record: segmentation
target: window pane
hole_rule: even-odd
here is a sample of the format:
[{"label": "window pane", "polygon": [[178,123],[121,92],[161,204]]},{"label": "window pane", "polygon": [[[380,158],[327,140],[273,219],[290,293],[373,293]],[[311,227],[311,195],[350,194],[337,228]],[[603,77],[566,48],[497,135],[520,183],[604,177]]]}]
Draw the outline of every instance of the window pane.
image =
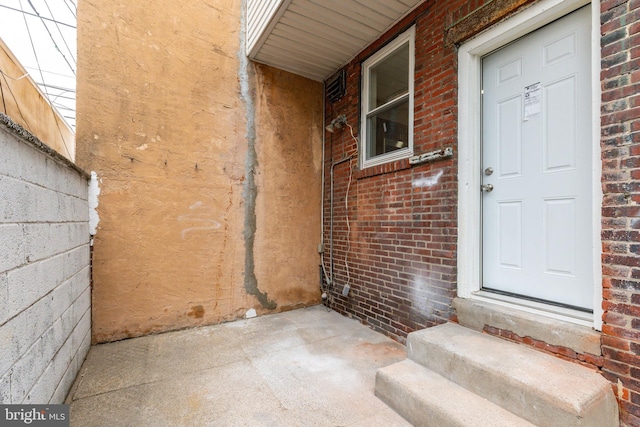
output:
[{"label": "window pane", "polygon": [[407,42],[379,63],[374,66],[370,69],[369,106],[369,111],[381,106],[403,94],[408,93],[409,59],[409,43]]},{"label": "window pane", "polygon": [[409,113],[408,109],[409,103],[407,99],[391,108],[380,112],[368,118],[367,122],[369,139],[367,158],[371,158],[383,154],[400,149],[408,147],[408,133],[409,125],[408,121]]}]

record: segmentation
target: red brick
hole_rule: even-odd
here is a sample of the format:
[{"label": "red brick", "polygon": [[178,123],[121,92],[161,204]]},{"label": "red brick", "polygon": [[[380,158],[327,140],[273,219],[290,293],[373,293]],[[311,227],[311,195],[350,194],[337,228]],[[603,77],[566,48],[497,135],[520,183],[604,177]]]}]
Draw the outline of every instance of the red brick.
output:
[{"label": "red brick", "polygon": [[584,354],[578,354],[578,360],[582,361],[590,365],[592,365],[596,367],[602,367],[604,363],[604,357],[586,353]]},{"label": "red brick", "polygon": [[635,417],[640,417],[640,405],[636,405],[630,402],[626,401],[621,401],[620,404],[622,411],[631,415]]},{"label": "red brick", "polygon": [[[356,164],[349,190],[350,243],[346,241],[347,235],[345,200],[349,176],[349,163],[334,168],[334,254],[335,282],[331,300],[335,309],[352,315],[377,330],[402,342],[410,331],[457,319],[450,306],[456,292],[457,210],[457,161],[453,160],[411,167],[405,160],[359,171]],[[602,263],[604,306],[601,356],[581,354],[498,329],[488,328],[487,333],[553,353],[559,357],[602,368],[603,374],[616,386],[619,378],[624,385],[621,420],[637,426],[640,385],[636,370],[640,365],[640,330],[632,328],[640,326],[640,230],[640,174],[640,31],[640,0],[606,0],[600,3],[603,40],[602,56],[605,69],[601,70],[603,114],[601,118],[603,204],[602,209]],[[457,1],[451,2],[425,2],[388,33],[374,42],[345,67],[348,75],[346,96],[335,104],[327,105],[327,120],[344,113],[351,124],[358,124],[361,62],[414,21],[416,25],[415,150],[419,153],[451,145],[457,153],[457,79],[456,47],[444,43],[446,27],[480,6],[482,1]],[[325,176],[329,176],[331,163],[356,152],[356,144],[346,131],[327,135]],[[416,179],[433,176],[436,171],[445,171],[435,187],[415,189],[411,183]],[[352,295],[346,299],[339,294],[346,279],[345,257],[350,264]],[[329,211],[325,204],[325,236],[329,229]],[[325,181],[325,199],[328,200],[329,183]],[[325,265],[330,265],[325,251]]]},{"label": "red brick", "polygon": [[619,313],[609,312],[604,312],[603,319],[605,323],[618,326],[628,326],[629,322],[628,321],[628,316]]},{"label": "red brick", "polygon": [[630,376],[630,365],[622,363],[607,359],[605,359],[602,366],[605,370],[621,375],[626,376]]},{"label": "red brick", "polygon": [[623,0],[602,0],[600,4],[601,12],[605,12],[621,4],[625,3],[625,1]]},{"label": "red brick", "polygon": [[[603,332],[609,335],[611,335],[632,340],[639,341],[640,339],[640,331],[636,331],[625,328],[618,327],[609,325],[603,325]],[[636,362],[640,365],[640,359]]]},{"label": "red brick", "polygon": [[628,413],[624,412],[621,411],[620,422],[621,420],[621,426],[624,427],[635,427],[640,426],[640,417],[637,417]]},{"label": "red brick", "polygon": [[640,317],[640,306],[633,305],[629,304],[624,304],[607,301],[603,301],[603,307],[606,311],[610,311],[614,313],[619,314],[636,317]]}]

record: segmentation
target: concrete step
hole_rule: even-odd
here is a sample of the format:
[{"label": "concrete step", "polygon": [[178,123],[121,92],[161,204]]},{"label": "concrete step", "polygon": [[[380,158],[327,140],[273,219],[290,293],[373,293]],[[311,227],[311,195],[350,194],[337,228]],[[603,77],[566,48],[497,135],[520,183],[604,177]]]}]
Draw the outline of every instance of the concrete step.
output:
[{"label": "concrete step", "polygon": [[526,427],[532,427],[532,424],[507,411],[430,370],[410,360],[405,361],[377,370],[375,389],[377,396],[414,425],[430,427]]},{"label": "concrete step", "polygon": [[592,369],[538,351],[531,348],[477,332],[453,323],[449,323],[408,334],[407,353],[408,358],[522,418],[540,426],[586,426],[601,427],[618,425],[618,408],[610,383]]}]

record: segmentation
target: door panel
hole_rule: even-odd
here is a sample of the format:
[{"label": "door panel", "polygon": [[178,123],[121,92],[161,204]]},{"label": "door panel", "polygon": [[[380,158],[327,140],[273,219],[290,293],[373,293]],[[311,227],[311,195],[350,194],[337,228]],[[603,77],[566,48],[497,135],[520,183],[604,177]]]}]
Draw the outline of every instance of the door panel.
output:
[{"label": "door panel", "polygon": [[499,161],[498,166],[498,170],[501,177],[509,177],[520,176],[522,171],[522,125],[520,117],[522,117],[522,96],[518,96],[498,102],[498,114],[497,121],[498,133],[497,138]]},{"label": "door panel", "polygon": [[500,202],[498,208],[500,229],[499,227],[500,238],[499,254],[500,266],[504,268],[518,269],[522,269],[523,239],[522,233],[523,213],[523,209],[522,202],[518,201]]},{"label": "door panel", "polygon": [[553,199],[544,201],[544,207],[543,228],[542,235],[544,239],[544,272],[548,274],[563,275],[570,277],[575,277],[577,273],[575,261],[576,235],[575,224],[572,219],[576,217],[576,198],[566,198],[564,199]]},{"label": "door panel", "polygon": [[576,154],[576,129],[578,125],[576,115],[577,107],[574,103],[577,97],[576,90],[576,76],[568,76],[568,77],[547,85],[544,88],[543,98],[545,102],[544,110],[547,112],[544,116],[543,130],[544,172],[550,172],[566,170],[575,168]]},{"label": "door panel", "polygon": [[593,304],[592,237],[592,165],[590,47],[590,7],[584,7],[514,42],[483,58],[482,149],[483,194],[482,199],[482,264],[483,288],[590,310]]}]

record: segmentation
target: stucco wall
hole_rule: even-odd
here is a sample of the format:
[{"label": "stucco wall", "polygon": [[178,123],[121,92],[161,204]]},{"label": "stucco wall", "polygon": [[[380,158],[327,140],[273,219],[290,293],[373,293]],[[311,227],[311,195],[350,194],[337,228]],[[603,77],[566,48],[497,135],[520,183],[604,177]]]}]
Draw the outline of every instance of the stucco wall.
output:
[{"label": "stucco wall", "polygon": [[54,111],[35,83],[2,40],[0,39],[0,112],[5,113],[9,117],[56,151],[72,161],[75,159],[75,135],[71,129],[55,110]]},{"label": "stucco wall", "polygon": [[88,0],[78,4],[78,87],[77,106],[78,164],[97,173],[100,189],[97,211],[99,218],[94,250],[93,341],[100,342],[243,317],[251,308],[262,314],[320,302],[317,246],[320,240],[321,84],[249,63],[241,53],[241,1],[214,0],[182,2],[162,1],[150,5],[134,1],[103,2]]},{"label": "stucco wall", "polygon": [[259,283],[269,284],[269,294],[276,301],[288,301],[291,306],[306,304],[310,301],[319,302],[319,264],[318,245],[321,241],[320,232],[320,216],[321,192],[320,183],[322,148],[321,86],[298,76],[260,64],[256,69],[257,117],[258,192],[256,212],[259,223],[256,235],[256,275]]},{"label": "stucco wall", "polygon": [[87,175],[27,133],[4,115],[0,116],[0,232],[0,340],[0,403],[62,403],[88,351],[90,342],[90,273],[87,195]]}]

